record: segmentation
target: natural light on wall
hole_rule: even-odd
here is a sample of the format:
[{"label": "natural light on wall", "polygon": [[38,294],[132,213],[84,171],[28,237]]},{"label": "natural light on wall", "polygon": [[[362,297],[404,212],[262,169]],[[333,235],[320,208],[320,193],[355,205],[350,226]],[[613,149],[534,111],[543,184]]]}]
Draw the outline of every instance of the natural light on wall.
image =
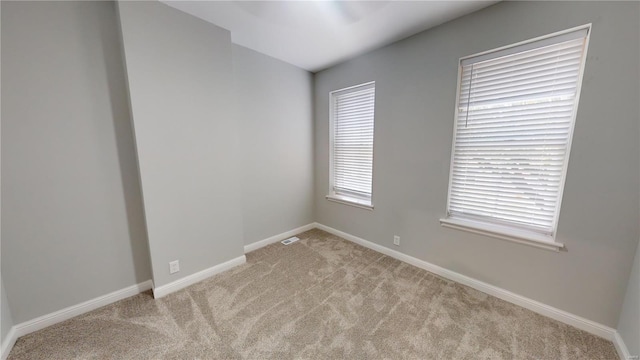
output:
[{"label": "natural light on wall", "polygon": [[447,211],[447,217],[441,220],[441,225],[555,250],[564,246],[555,239],[573,131],[575,123],[581,84],[589,37],[590,24],[581,27],[461,59],[460,64]]}]

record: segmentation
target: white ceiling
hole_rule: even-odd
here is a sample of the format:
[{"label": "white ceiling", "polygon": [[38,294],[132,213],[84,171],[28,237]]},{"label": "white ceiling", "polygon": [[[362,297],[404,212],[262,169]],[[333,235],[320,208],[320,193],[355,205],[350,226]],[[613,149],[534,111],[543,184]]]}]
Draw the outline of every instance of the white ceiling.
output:
[{"label": "white ceiling", "polygon": [[229,30],[234,43],[257,51],[292,64],[312,72],[316,72],[355,56],[391,43],[497,2],[493,1],[281,1],[165,1],[166,4]]}]

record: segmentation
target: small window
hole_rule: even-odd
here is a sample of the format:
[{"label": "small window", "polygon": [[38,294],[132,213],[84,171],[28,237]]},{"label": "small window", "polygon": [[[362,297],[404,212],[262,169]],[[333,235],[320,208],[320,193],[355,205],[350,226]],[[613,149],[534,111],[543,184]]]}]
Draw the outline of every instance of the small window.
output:
[{"label": "small window", "polygon": [[461,59],[460,63],[447,211],[447,218],[441,220],[442,225],[557,250],[564,245],[555,242],[555,237],[577,109],[590,27],[589,25],[500,49]]},{"label": "small window", "polygon": [[328,199],[370,209],[373,208],[372,197],[373,153],[375,96],[375,81],[370,83],[330,92],[330,186]]}]

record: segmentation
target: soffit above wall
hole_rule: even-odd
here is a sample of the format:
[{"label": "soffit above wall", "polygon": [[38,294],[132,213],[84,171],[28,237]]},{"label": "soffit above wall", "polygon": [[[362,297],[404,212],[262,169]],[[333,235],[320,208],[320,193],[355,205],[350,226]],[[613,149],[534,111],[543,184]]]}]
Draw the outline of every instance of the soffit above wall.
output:
[{"label": "soffit above wall", "polygon": [[312,72],[316,72],[363,53],[383,46],[493,4],[499,1],[277,1],[161,1],[170,6],[229,30],[234,43],[287,62]]}]

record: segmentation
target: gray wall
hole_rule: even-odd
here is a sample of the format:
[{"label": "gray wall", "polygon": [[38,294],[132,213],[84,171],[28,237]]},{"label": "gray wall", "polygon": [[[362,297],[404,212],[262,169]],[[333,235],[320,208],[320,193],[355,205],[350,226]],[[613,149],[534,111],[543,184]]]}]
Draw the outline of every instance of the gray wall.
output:
[{"label": "gray wall", "polygon": [[[639,77],[639,3],[583,2],[503,2],[318,73],[315,78],[316,217],[318,222],[511,291],[612,327],[616,327],[638,239],[639,139],[638,119]],[[567,251],[557,253],[501,240],[440,227],[438,220],[445,216],[452,135],[458,58],[580,25],[593,22],[593,28],[559,224],[557,240],[567,245]],[[373,194],[375,210],[370,211],[327,201],[329,156],[328,149],[328,93],[333,90],[373,80],[376,84],[376,110]],[[392,246],[393,234],[401,236],[401,247]]]},{"label": "gray wall", "polygon": [[1,304],[0,315],[1,315],[0,322],[0,345],[4,343],[7,336],[11,328],[14,324],[13,322],[11,310],[9,306],[4,286],[4,282],[0,278],[1,293],[0,306]]},{"label": "gray wall", "polygon": [[[238,129],[233,106],[233,82],[230,32],[157,2],[120,2],[118,6],[121,24],[134,126],[153,272],[154,285],[161,286],[223,262],[243,255],[242,214],[242,199],[239,174]],[[181,271],[170,276],[168,263],[173,260],[180,260]]]},{"label": "gray wall", "polygon": [[[617,329],[631,355],[640,356],[640,242],[637,247],[630,277],[628,282],[625,296],[621,311]],[[640,17],[640,5],[637,10]],[[640,102],[638,102],[639,112],[640,114]],[[638,40],[640,43],[640,36]]]},{"label": "gray wall", "polygon": [[114,4],[107,2],[6,2],[2,1],[2,83],[2,188],[2,276],[16,324],[149,279],[151,275],[137,171]]},{"label": "gray wall", "polygon": [[631,355],[640,355],[640,245],[636,250],[635,259],[630,279],[628,284],[625,298],[618,325],[618,330],[626,345]]},{"label": "gray wall", "polygon": [[[10,330],[13,325],[13,321],[11,312],[6,293],[4,286],[4,282],[0,277],[0,340],[0,349],[1,349],[6,337]],[[2,7],[0,5],[0,17]],[[1,47],[0,49],[0,55],[1,53]],[[1,200],[1,193],[0,198]]]},{"label": "gray wall", "polygon": [[[631,274],[629,280],[618,324],[618,330],[626,345],[631,355],[640,356],[640,243],[636,249],[635,257]],[[640,17],[640,5],[637,9]],[[638,104],[640,114],[640,101]],[[640,42],[640,38],[637,40]]]},{"label": "gray wall", "polygon": [[312,75],[308,72],[291,65],[238,45],[233,45],[233,60],[236,100],[236,112],[241,134],[241,170],[243,194],[244,245],[249,244],[313,222],[313,152]]}]

